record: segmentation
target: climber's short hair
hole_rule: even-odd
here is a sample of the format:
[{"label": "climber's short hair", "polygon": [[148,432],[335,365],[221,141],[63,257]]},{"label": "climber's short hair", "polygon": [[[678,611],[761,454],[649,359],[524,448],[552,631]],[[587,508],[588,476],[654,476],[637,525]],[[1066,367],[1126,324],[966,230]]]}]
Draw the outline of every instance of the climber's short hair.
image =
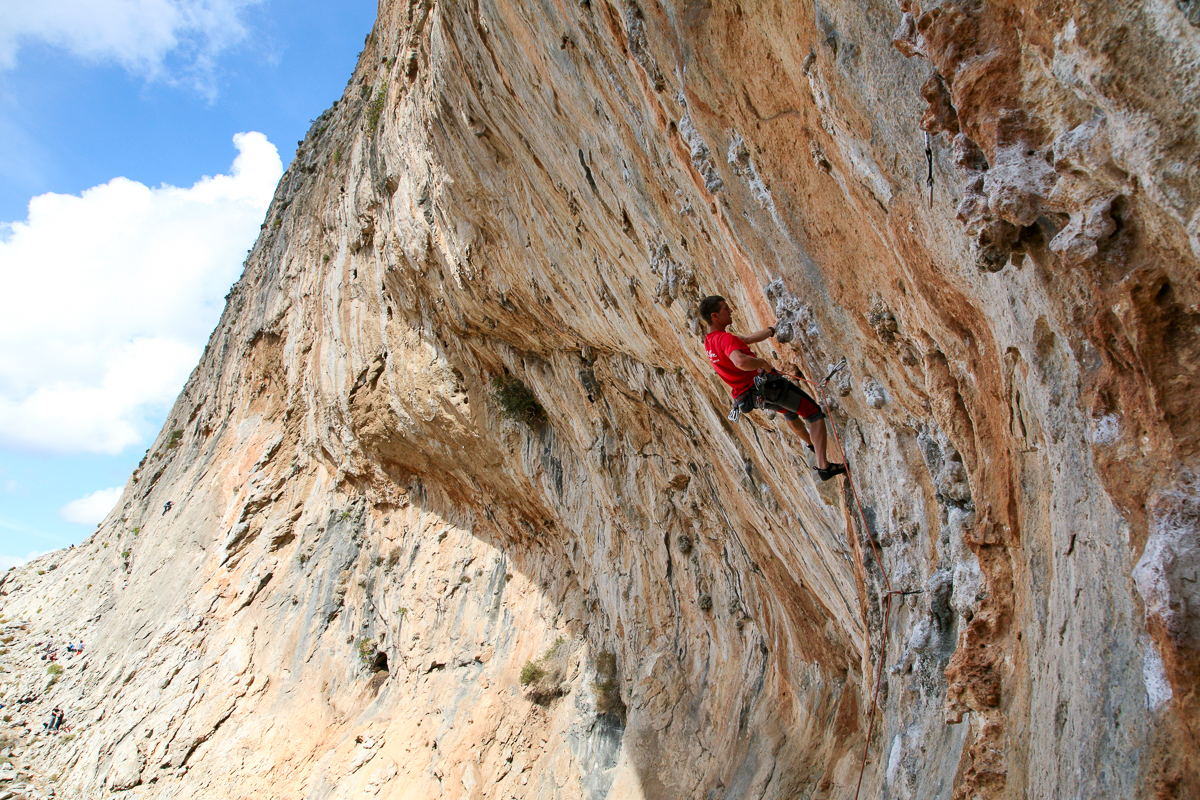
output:
[{"label": "climber's short hair", "polygon": [[712,295],[704,298],[700,301],[698,308],[698,313],[702,321],[706,324],[712,324],[711,316],[720,311],[720,304],[726,300],[722,296],[716,295]]}]

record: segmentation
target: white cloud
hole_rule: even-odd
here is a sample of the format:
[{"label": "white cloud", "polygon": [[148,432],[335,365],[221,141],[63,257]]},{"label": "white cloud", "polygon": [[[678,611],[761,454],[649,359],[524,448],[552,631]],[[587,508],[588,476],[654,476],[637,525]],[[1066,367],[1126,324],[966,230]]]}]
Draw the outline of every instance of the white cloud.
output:
[{"label": "white cloud", "polygon": [[44,552],[39,552],[33,551],[24,557],[4,555],[0,553],[0,572],[6,571],[12,567],[26,563],[44,554]]},{"label": "white cloud", "polygon": [[26,42],[39,41],[61,48],[82,59],[97,62],[114,62],[137,74],[152,78],[161,75],[169,55],[179,56],[188,71],[203,73],[211,70],[213,60],[220,51],[246,37],[247,31],[242,15],[243,9],[262,0],[0,0],[0,69],[15,66],[20,47]]},{"label": "white cloud", "polygon": [[68,522],[94,526],[103,520],[121,496],[122,490],[119,486],[97,491],[69,503],[59,510],[59,515]]},{"label": "white cloud", "polygon": [[240,273],[247,248],[252,245],[283,168],[276,149],[260,132],[235,135],[238,154],[230,174],[203,178],[188,189],[164,185],[155,189],[120,177],[77,195],[45,194],[32,199],[27,220],[0,226],[0,387],[0,446],[59,453],[100,452],[115,454],[142,440],[152,426],[146,416],[163,413],[181,389],[221,313],[224,295]]}]

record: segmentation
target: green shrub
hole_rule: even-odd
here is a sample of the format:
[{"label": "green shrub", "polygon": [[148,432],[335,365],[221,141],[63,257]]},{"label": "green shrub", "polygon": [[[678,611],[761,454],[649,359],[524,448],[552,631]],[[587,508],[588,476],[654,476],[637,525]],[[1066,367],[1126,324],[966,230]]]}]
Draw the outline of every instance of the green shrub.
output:
[{"label": "green shrub", "polygon": [[500,409],[500,414],[503,418],[533,426],[544,422],[546,418],[545,411],[534,395],[519,378],[506,373],[492,379],[492,395]]},{"label": "green shrub", "polygon": [[388,86],[388,82],[384,81],[376,92],[374,97],[368,106],[367,115],[368,127],[372,133],[377,125],[384,109]]},{"label": "green shrub", "polygon": [[544,654],[534,661],[527,662],[522,669],[519,678],[521,685],[528,687],[528,695],[533,701],[543,705],[564,694],[565,666],[565,658],[567,654],[564,649],[566,641],[563,637],[557,637]]},{"label": "green shrub", "polygon": [[52,663],[47,667],[47,673],[51,675],[57,675],[63,673],[63,668],[60,664]]},{"label": "green shrub", "polygon": [[364,637],[358,642],[358,653],[361,661],[368,668],[372,667],[376,657],[377,649],[375,643],[371,640]]},{"label": "green shrub", "polygon": [[180,429],[176,429],[171,432],[166,447],[169,449],[173,449],[179,446],[184,435],[184,431]]},{"label": "green shrub", "polygon": [[564,638],[560,636],[554,641],[542,658],[543,661],[547,661],[556,657],[559,653],[562,647],[565,642]]},{"label": "green shrub", "polygon": [[536,663],[531,661],[525,664],[520,673],[519,681],[521,685],[529,685],[541,679],[545,674],[545,670]]},{"label": "green shrub", "polygon": [[131,554],[131,550],[126,550],[121,553],[122,558],[128,560]]}]

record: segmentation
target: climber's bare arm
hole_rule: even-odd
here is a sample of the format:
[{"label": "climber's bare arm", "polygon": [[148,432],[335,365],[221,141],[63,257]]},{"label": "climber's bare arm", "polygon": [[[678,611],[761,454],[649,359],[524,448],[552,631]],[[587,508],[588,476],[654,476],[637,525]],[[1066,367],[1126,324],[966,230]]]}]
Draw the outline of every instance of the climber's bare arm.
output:
[{"label": "climber's bare arm", "polygon": [[754,344],[765,340],[775,335],[775,328],[771,327],[743,336],[738,337],[747,344]]}]

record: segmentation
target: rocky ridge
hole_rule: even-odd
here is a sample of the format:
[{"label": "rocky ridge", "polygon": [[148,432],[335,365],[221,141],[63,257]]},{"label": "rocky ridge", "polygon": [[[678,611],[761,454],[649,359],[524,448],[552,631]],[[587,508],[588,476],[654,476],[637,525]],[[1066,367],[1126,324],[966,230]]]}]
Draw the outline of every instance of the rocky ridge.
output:
[{"label": "rocky ridge", "polygon": [[[205,355],[114,512],[83,545],[10,571],[0,582],[0,613],[26,622],[34,638],[70,629],[88,641],[85,660],[42,696],[79,720],[73,748],[46,748],[37,768],[64,796],[279,797],[650,798],[855,797],[863,754],[863,797],[1195,797],[1199,633],[1196,381],[1200,350],[1195,117],[1200,38],[1189,2],[1131,6],[978,1],[757,4],[726,2],[384,2],[345,95],[315,122],[285,177]],[[845,358],[823,392],[855,480],[814,483],[802,447],[773,419],[725,420],[729,400],[704,359],[692,307],[704,293],[728,296],[742,331],[777,323],[778,336],[759,351],[818,382]],[[532,424],[507,418],[493,391],[499,377],[520,380],[545,410]],[[26,669],[0,689],[6,699],[39,677]]]}]

